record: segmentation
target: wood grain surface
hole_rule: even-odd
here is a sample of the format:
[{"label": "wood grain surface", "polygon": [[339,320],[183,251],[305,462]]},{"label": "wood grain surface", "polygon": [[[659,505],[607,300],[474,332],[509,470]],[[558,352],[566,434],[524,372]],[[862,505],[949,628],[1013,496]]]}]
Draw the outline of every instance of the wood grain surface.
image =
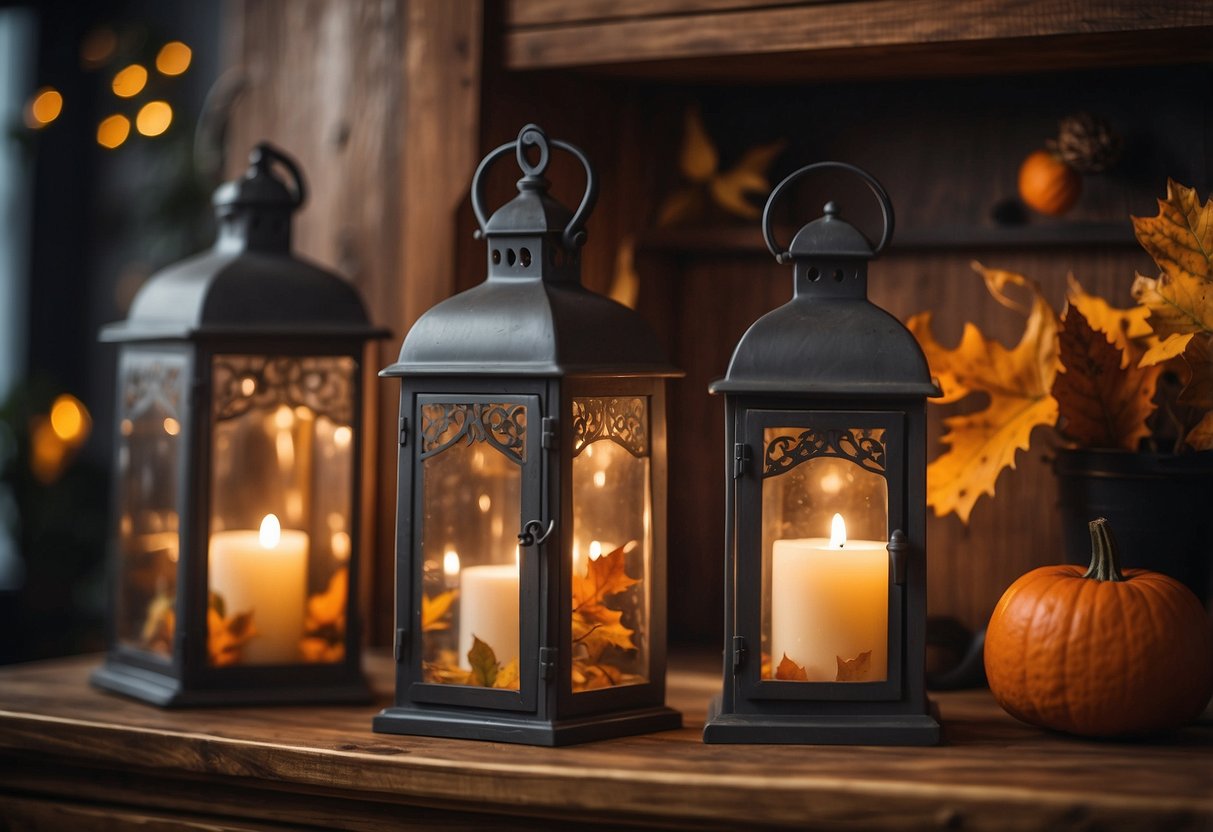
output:
[{"label": "wood grain surface", "polygon": [[[706,746],[699,741],[707,699],[718,689],[718,677],[702,660],[677,662],[670,674],[670,703],[685,713],[682,730],[561,749],[371,734],[372,708],[241,708],[167,712],[92,690],[85,681],[96,656],[0,669],[0,806],[29,811],[29,804],[50,801],[189,813],[334,828],[368,829],[389,817],[420,823],[449,813],[453,828],[469,828],[469,816],[564,818],[594,823],[723,828],[757,827],[1008,830],[1049,829],[1208,829],[1213,822],[1213,725],[1193,726],[1164,739],[1131,743],[1096,742],[1054,735],[1017,723],[998,709],[986,691],[939,695],[947,743],[937,748]],[[375,656],[367,664],[381,702],[387,702],[390,662]]]}]

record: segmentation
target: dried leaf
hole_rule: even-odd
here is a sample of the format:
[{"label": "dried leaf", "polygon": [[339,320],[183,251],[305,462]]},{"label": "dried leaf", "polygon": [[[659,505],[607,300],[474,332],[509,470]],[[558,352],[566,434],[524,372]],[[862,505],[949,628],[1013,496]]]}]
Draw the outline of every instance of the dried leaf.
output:
[{"label": "dried leaf", "polygon": [[447,630],[450,626],[449,618],[452,605],[458,594],[458,590],[447,590],[432,598],[423,594],[422,599],[422,632],[431,632]]},{"label": "dried leaf", "polygon": [[1213,450],[1213,412],[1205,414],[1204,418],[1186,435],[1186,441],[1195,451],[1202,451]]},{"label": "dried leaf", "polygon": [[799,681],[808,681],[807,672],[805,668],[797,664],[793,661],[784,653],[780,662],[775,671],[774,678],[778,680]]},{"label": "dried leaf", "polygon": [[328,628],[344,630],[344,626],[348,588],[348,569],[342,566],[333,573],[324,592],[313,595],[308,599],[305,626],[306,632],[311,633]]},{"label": "dried leaf", "polygon": [[[1026,316],[1024,333],[1014,349],[1008,350],[996,341],[984,338],[974,324],[966,324],[959,346],[951,350],[938,345],[929,329],[929,316],[916,316],[912,330],[923,346],[933,373],[950,388],[952,401],[972,392],[984,392],[990,399],[985,410],[944,419],[946,432],[941,441],[950,448],[928,466],[927,500],[939,517],[954,511],[965,524],[980,494],[994,494],[997,477],[1005,468],[1015,468],[1015,451],[1028,449],[1031,431],[1038,426],[1052,425],[1057,419],[1057,405],[1050,392],[1057,367],[1057,319],[1036,282],[1014,273],[974,265],[994,299]],[[1028,293],[1029,303],[1020,303],[1007,294],[1010,287]]]},{"label": "dried leaf", "polygon": [[719,162],[718,154],[708,135],[699,110],[695,107],[689,107],[684,116],[684,128],[683,143],[680,154],[680,167],[684,177],[693,182],[705,182],[716,172]]},{"label": "dried leaf", "polygon": [[656,223],[657,227],[666,227],[692,221],[701,218],[706,211],[707,203],[707,196],[705,190],[700,186],[689,186],[675,191],[666,196],[658,210]]},{"label": "dried leaf", "polygon": [[242,659],[242,647],[258,634],[253,621],[253,611],[246,611],[229,617],[225,617],[226,607],[221,595],[211,592],[207,615],[208,629],[208,652],[212,666],[221,667],[236,664]]},{"label": "dried leaf", "polygon": [[1141,439],[1151,433],[1146,421],[1155,409],[1153,399],[1160,367],[1140,368],[1125,361],[1124,353],[1101,332],[1094,330],[1080,310],[1070,306],[1064,315],[1059,339],[1061,370],[1056,377],[1051,392],[1058,402],[1059,419],[1058,427],[1063,436],[1085,447],[1137,450]]},{"label": "dried leaf", "polygon": [[175,630],[175,622],[174,599],[168,594],[158,593],[149,604],[141,634],[141,646],[147,650],[168,655],[172,653],[172,643]]},{"label": "dried leaf", "polygon": [[623,612],[605,605],[606,599],[625,591],[639,582],[626,574],[624,547],[619,547],[611,552],[588,562],[585,576],[574,574],[572,580],[572,632],[574,643],[585,649],[589,661],[597,662],[606,648],[612,645],[626,651],[637,648],[632,639],[634,631],[621,624]]},{"label": "dried leaf", "polygon": [[770,190],[771,186],[766,174],[771,163],[786,146],[786,142],[779,140],[774,142],[748,149],[734,168],[724,173],[712,177],[709,190],[715,202],[723,209],[742,218],[755,219],[760,216],[760,208],[750,200],[751,196],[765,196]]},{"label": "dried leaf", "polygon": [[1159,201],[1159,215],[1149,218],[1132,217],[1137,238],[1163,272],[1156,280],[1138,274],[1132,288],[1134,297],[1150,310],[1149,322],[1154,332],[1162,339],[1197,331],[1213,332],[1213,199],[1202,206],[1195,191],[1168,179],[1167,198]]},{"label": "dried leaf", "polygon": [[597,558],[588,560],[585,577],[574,573],[572,584],[572,604],[575,611],[591,605],[602,604],[607,597],[623,592],[640,581],[627,575],[624,550],[625,546],[621,546]]},{"label": "dried leaf", "polygon": [[1087,293],[1076,278],[1071,273],[1068,277],[1067,300],[1070,306],[1077,308],[1087,320],[1091,327],[1107,335],[1115,345],[1125,352],[1128,360],[1134,363],[1139,360],[1144,350],[1157,344],[1157,338],[1152,337],[1152,330],[1147,320],[1149,309],[1140,305],[1125,309],[1113,307],[1101,297]]},{"label": "dried leaf", "polygon": [[871,665],[871,650],[859,653],[855,658],[847,660],[836,655],[837,668],[836,681],[841,682],[866,681]]},{"label": "dried leaf", "polygon": [[492,687],[498,675],[499,667],[495,654],[491,647],[473,634],[473,644],[467,655],[471,670],[466,684],[487,687]]},{"label": "dried leaf", "polygon": [[497,671],[495,679],[492,686],[497,689],[508,689],[515,690],[519,689],[519,667],[517,658],[515,658]]},{"label": "dried leaf", "polygon": [[1204,335],[1194,338],[1189,349],[1185,351],[1183,358],[1188,370],[1188,380],[1178,398],[1179,402],[1191,407],[1204,410],[1213,410],[1213,336]]}]

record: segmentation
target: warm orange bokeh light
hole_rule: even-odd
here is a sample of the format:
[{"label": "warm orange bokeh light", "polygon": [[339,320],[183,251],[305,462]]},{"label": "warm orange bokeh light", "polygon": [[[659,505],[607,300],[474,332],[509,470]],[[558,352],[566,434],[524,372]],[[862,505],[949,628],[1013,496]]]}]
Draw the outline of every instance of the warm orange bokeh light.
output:
[{"label": "warm orange bokeh light", "polygon": [[128,98],[134,96],[143,90],[146,85],[148,77],[147,69],[138,64],[132,64],[119,71],[114,77],[112,84],[113,93],[119,97]]},{"label": "warm orange bokeh light", "polygon": [[130,134],[130,121],[124,115],[112,115],[103,120],[98,127],[97,134],[97,142],[104,147],[111,149],[116,148],[124,143]]},{"label": "warm orange bokeh light", "polygon": [[192,51],[185,43],[178,41],[173,41],[163,45],[156,58],[156,67],[159,72],[167,76],[175,76],[184,73],[189,67],[192,57]]},{"label": "warm orange bokeh light", "polygon": [[62,111],[63,99],[61,94],[52,87],[43,87],[30,102],[27,112],[27,124],[31,127],[43,127],[57,119]]},{"label": "warm orange bokeh light", "polygon": [[138,132],[145,136],[152,137],[157,136],[165,132],[171,124],[173,114],[170,105],[163,101],[152,101],[142,107],[136,117],[136,125]]},{"label": "warm orange bokeh light", "polygon": [[86,438],[91,425],[91,419],[86,408],[79,400],[69,394],[63,394],[56,398],[51,408],[50,415],[50,424],[55,434],[62,440],[70,444],[80,444]]}]

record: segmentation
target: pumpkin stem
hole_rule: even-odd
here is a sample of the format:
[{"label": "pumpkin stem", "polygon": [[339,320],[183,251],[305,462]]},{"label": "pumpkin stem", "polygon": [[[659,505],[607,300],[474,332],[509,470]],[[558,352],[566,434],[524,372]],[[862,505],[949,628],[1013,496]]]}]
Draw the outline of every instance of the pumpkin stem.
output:
[{"label": "pumpkin stem", "polygon": [[1124,577],[1120,570],[1116,545],[1107,518],[1099,518],[1089,522],[1092,555],[1090,565],[1083,577],[1103,581],[1125,581]]}]

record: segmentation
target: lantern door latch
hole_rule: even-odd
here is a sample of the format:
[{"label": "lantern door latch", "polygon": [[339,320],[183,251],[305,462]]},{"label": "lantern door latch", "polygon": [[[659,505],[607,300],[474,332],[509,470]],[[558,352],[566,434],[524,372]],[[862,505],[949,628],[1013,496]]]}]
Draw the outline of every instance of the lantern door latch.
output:
[{"label": "lantern door latch", "polygon": [[742,443],[737,443],[734,445],[733,466],[733,479],[741,478],[744,474],[751,456],[749,446]]},{"label": "lantern door latch", "polygon": [[404,652],[404,644],[406,636],[406,630],[402,628],[398,628],[395,632],[394,645],[394,658],[397,663],[403,662]]},{"label": "lantern door latch", "polygon": [[911,549],[906,535],[903,530],[897,529],[892,532],[887,548],[889,553],[893,585],[904,585],[906,564]]},{"label": "lantern door latch", "polygon": [[541,422],[541,447],[548,450],[553,450],[559,447],[559,424],[558,419],[551,417],[544,417]]},{"label": "lantern door latch", "polygon": [[518,535],[519,544],[524,547],[542,545],[552,534],[555,527],[555,519],[549,521],[545,529],[541,521],[537,520],[528,521]]},{"label": "lantern door latch", "polygon": [[399,445],[402,447],[407,445],[409,425],[407,417],[401,416],[399,419]]},{"label": "lantern door latch", "polygon": [[738,671],[744,662],[746,652],[745,639],[741,636],[734,636],[732,640],[732,654],[731,659],[733,670]]},{"label": "lantern door latch", "polygon": [[557,652],[556,648],[544,647],[539,650],[539,666],[541,679],[549,682],[555,678],[557,666]]}]

